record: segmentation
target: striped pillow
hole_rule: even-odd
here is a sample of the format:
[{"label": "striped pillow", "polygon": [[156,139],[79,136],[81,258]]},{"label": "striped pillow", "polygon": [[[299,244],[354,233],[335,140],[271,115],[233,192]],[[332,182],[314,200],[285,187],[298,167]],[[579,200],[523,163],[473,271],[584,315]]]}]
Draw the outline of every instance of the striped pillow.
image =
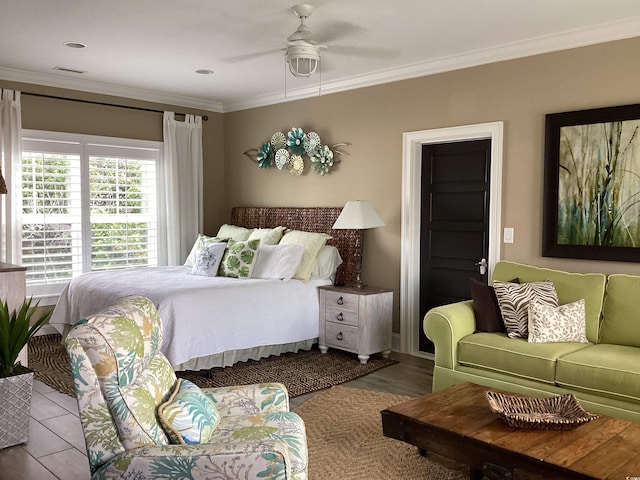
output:
[{"label": "striped pillow", "polygon": [[558,297],[552,280],[519,284],[508,282],[494,281],[493,285],[507,332],[509,337],[514,338],[528,338],[528,307],[530,302],[534,299],[541,304],[556,307],[558,306]]}]

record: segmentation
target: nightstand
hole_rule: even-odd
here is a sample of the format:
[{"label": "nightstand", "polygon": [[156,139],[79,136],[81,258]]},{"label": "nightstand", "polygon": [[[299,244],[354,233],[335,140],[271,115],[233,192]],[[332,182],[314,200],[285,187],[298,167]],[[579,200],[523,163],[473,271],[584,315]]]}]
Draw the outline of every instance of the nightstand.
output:
[{"label": "nightstand", "polygon": [[392,333],[392,320],[393,290],[365,286],[361,288],[346,286],[320,286],[319,290],[320,304],[320,323],[319,346],[321,353],[326,353],[330,347],[356,353],[361,363],[366,364],[371,354],[381,352],[386,359],[391,351]]}]

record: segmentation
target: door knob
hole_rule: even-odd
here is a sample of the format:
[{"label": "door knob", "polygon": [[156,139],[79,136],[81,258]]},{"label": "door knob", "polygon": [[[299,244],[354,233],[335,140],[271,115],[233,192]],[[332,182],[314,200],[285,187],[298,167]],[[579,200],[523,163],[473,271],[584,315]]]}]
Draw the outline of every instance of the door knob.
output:
[{"label": "door knob", "polygon": [[483,258],[478,262],[474,264],[477,266],[479,266],[479,272],[481,275],[485,275],[487,271],[487,268],[488,264],[486,259],[484,258]]}]

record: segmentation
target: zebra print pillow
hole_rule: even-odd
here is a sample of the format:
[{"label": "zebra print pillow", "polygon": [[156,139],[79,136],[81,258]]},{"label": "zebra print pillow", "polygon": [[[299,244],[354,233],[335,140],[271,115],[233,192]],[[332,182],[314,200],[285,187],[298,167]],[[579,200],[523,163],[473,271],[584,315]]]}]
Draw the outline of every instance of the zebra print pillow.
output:
[{"label": "zebra print pillow", "polygon": [[500,309],[508,335],[510,338],[528,338],[528,305],[534,299],[542,304],[554,307],[558,307],[558,300],[556,291],[553,283],[551,280],[519,284],[507,282],[494,281],[494,288]]}]

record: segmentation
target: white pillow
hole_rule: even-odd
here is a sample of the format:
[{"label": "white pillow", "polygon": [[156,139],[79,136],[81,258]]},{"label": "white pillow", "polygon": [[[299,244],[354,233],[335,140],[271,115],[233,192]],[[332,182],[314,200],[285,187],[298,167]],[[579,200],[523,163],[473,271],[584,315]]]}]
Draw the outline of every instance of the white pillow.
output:
[{"label": "white pillow", "polygon": [[250,240],[258,239],[261,241],[261,245],[269,244],[270,245],[277,245],[282,237],[285,227],[280,226],[273,228],[257,228],[252,231],[248,238]]},{"label": "white pillow", "polygon": [[205,246],[212,243],[218,243],[223,242],[226,240],[221,238],[215,237],[211,237],[201,234],[199,234],[183,266],[188,266],[193,267],[195,264],[197,255],[200,250]]},{"label": "white pillow", "polygon": [[211,243],[206,245],[198,251],[194,265],[190,273],[193,275],[207,276],[211,277],[216,276],[221,261],[224,255],[227,244],[225,243]]},{"label": "white pillow", "polygon": [[334,282],[337,269],[343,261],[337,248],[331,245],[325,245],[320,250],[316,258],[316,261],[311,274],[311,279],[330,279]]},{"label": "white pillow", "polygon": [[579,342],[584,343],[588,342],[586,335],[585,306],[585,299],[556,307],[546,305],[534,299],[528,304],[528,328],[529,332],[528,341],[532,343],[573,342]]},{"label": "white pillow", "polygon": [[304,245],[304,253],[302,259],[294,277],[304,281],[308,281],[311,275],[316,259],[318,253],[321,248],[331,236],[323,233],[308,232],[295,230],[285,232],[280,242],[281,245],[294,244],[300,244]]},{"label": "white pillow", "polygon": [[269,279],[291,279],[295,274],[301,261],[304,251],[304,246],[300,244],[282,245],[278,245],[260,244],[258,255],[252,274],[252,278]]},{"label": "white pillow", "polygon": [[236,241],[244,241],[248,240],[250,235],[253,230],[243,227],[232,225],[227,224],[223,224],[216,235],[217,237],[222,238],[232,239]]}]

